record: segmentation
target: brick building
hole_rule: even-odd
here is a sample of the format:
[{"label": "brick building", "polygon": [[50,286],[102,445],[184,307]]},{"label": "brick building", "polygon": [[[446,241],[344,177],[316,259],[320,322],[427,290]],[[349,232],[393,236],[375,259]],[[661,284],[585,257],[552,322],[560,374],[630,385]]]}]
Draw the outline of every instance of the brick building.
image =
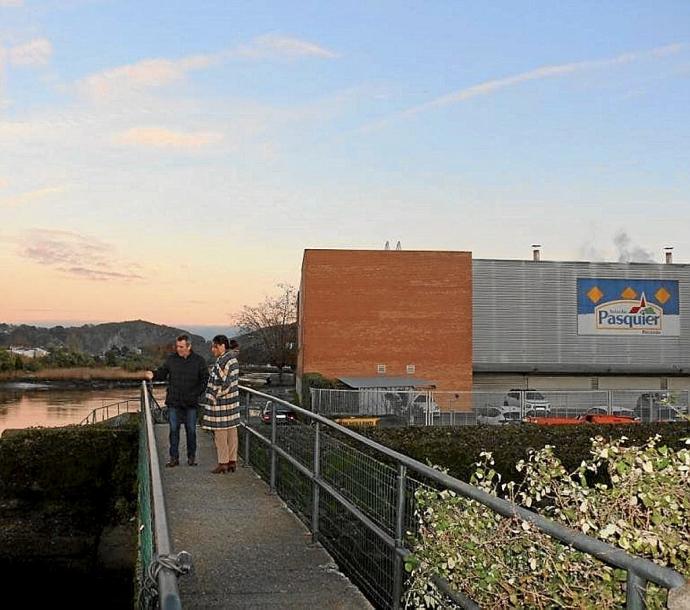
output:
[{"label": "brick building", "polygon": [[683,307],[690,299],[690,265],[647,263],[566,262],[535,260],[473,260],[469,252],[361,250],[305,250],[300,291],[298,381],[304,373],[316,372],[358,388],[403,387],[408,379],[410,388],[460,391],[467,390],[495,391],[500,398],[511,388],[537,388],[545,390],[630,390],[626,400],[635,402],[640,390],[690,390],[690,308]]},{"label": "brick building", "polygon": [[438,390],[470,390],[472,386],[472,260],[470,252],[359,250],[332,250],[310,249],[304,251],[299,302],[299,350],[297,366],[298,392],[303,373],[319,373],[326,377],[355,379],[376,377],[407,378],[412,386],[415,380],[430,380]]}]

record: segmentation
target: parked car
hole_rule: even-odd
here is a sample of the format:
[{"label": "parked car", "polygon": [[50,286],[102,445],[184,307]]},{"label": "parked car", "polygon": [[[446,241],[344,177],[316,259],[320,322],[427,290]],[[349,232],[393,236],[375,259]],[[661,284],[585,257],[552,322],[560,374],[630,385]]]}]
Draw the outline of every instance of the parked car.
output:
[{"label": "parked car", "polygon": [[632,409],[625,408],[612,405],[610,414],[607,405],[598,405],[592,407],[585,412],[585,415],[612,415],[618,417],[626,417],[639,420],[639,418]]},{"label": "parked car", "polygon": [[636,406],[636,410],[658,406],[666,406],[670,405],[671,397],[670,393],[667,391],[661,391],[657,392],[646,392],[641,394],[637,399]]},{"label": "parked car", "polygon": [[673,398],[670,392],[666,391],[660,391],[658,392],[649,392],[643,393],[638,397],[634,411],[636,416],[640,417],[646,421],[681,421],[683,414],[681,408],[673,404]]},{"label": "parked car", "polygon": [[524,406],[525,412],[525,416],[541,416],[548,415],[551,410],[551,406],[548,400],[539,392],[532,389],[511,389],[506,395],[503,402],[504,406],[508,406],[520,408]]},{"label": "parked car", "polygon": [[487,405],[477,410],[477,416],[476,420],[478,424],[493,425],[502,425],[519,423],[522,421],[520,408],[512,406],[495,406]]},{"label": "parked car", "polygon": [[265,424],[271,424],[272,418],[272,412],[275,408],[276,418],[276,424],[283,424],[294,423],[297,421],[296,414],[293,409],[281,403],[277,403],[273,401],[267,401],[265,405],[261,408],[260,415],[261,421]]}]

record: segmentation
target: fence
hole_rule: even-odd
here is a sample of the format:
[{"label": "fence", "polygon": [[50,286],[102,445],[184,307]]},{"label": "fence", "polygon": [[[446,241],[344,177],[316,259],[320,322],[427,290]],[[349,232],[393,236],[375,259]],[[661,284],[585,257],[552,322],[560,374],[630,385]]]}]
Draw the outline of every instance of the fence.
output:
[{"label": "fence", "polygon": [[524,390],[512,390],[508,392],[472,391],[442,391],[317,389],[310,388],[312,412],[329,417],[340,416],[377,416],[382,418],[379,425],[458,425],[515,423],[532,416],[566,417],[573,418],[587,414],[604,414],[626,416],[645,422],[681,420],[688,412],[688,391],[638,390],[546,391]]},{"label": "fence", "polygon": [[[630,555],[620,549],[565,527],[528,510],[496,497],[372,441],[322,416],[252,389],[241,387],[247,401],[240,439],[243,461],[268,481],[272,492],[277,492],[300,519],[311,529],[313,541],[318,541],[330,552],[341,568],[378,608],[399,608],[404,587],[402,562],[410,552],[405,532],[415,532],[415,491],[427,483],[477,501],[506,517],[518,516],[552,537],[627,573],[626,595],[628,609],[644,608],[646,584],[652,582],[683,595],[690,594],[683,576],[672,570]],[[271,409],[270,426],[251,414],[251,398],[283,405],[292,409],[303,420],[293,423],[278,419],[277,409]],[[447,582],[437,577],[434,582],[448,597],[448,604],[468,608],[478,608],[476,604],[461,593],[451,591]],[[410,471],[420,478],[412,478]]]},{"label": "fence", "polygon": [[100,407],[93,409],[89,415],[79,422],[79,425],[93,424],[104,421],[125,412],[137,412],[140,410],[141,398],[130,398],[111,403],[104,404]]},{"label": "fence", "polygon": [[181,610],[181,605],[176,576],[188,568],[180,568],[181,555],[171,556],[172,552],[159,462],[154,429],[153,408],[160,409],[145,383],[141,383],[141,420],[139,428],[139,455],[138,472],[139,490],[138,513],[139,537],[137,570],[140,608],[159,608],[163,610]]}]

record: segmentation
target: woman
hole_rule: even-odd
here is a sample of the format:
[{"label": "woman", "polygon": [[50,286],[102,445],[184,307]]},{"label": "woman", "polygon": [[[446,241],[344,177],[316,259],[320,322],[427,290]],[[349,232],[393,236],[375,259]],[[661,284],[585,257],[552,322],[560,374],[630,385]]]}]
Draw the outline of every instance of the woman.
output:
[{"label": "woman", "polygon": [[240,409],[238,385],[239,381],[239,367],[235,352],[230,349],[230,343],[226,335],[217,335],[212,340],[211,352],[215,356],[216,360],[209,377],[203,403],[204,411],[202,428],[213,431],[218,460],[218,465],[211,472],[215,474],[231,472],[235,471],[236,467],[238,440],[237,430],[240,420]]}]

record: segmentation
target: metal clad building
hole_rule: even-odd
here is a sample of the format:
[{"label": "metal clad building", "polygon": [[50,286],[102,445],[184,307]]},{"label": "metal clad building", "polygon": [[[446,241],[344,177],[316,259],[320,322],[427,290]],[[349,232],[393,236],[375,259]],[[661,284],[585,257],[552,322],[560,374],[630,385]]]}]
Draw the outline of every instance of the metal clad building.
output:
[{"label": "metal clad building", "polygon": [[[510,375],[589,375],[690,376],[690,265],[664,264],[531,261],[473,259],[473,366],[476,380],[492,383],[507,383]],[[617,312],[615,303],[626,303],[624,312],[640,312],[633,314],[608,315],[605,306]]]}]

